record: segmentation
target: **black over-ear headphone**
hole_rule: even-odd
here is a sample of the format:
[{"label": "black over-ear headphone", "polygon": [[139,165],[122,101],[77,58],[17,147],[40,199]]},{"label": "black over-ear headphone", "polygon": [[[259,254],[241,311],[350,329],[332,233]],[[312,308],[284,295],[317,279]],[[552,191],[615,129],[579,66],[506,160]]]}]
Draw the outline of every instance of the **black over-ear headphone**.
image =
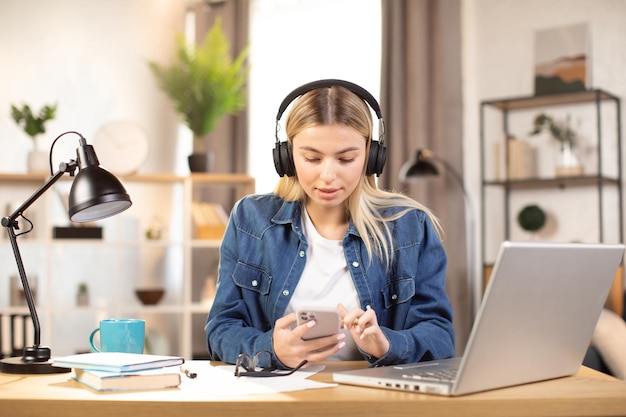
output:
[{"label": "black over-ear headphone", "polygon": [[371,140],[366,171],[366,175],[380,175],[386,162],[387,150],[384,144],[384,124],[379,104],[373,96],[367,91],[361,87],[351,82],[335,79],[324,79],[305,84],[297,88],[285,97],[279,108],[276,118],[276,141],[273,153],[274,165],[279,176],[295,176],[296,174],[291,145],[286,141],[280,141],[278,137],[279,123],[281,116],[292,101],[296,98],[312,90],[325,87],[340,86],[345,88],[352,92],[368,103],[379,119],[379,138],[377,141]]}]

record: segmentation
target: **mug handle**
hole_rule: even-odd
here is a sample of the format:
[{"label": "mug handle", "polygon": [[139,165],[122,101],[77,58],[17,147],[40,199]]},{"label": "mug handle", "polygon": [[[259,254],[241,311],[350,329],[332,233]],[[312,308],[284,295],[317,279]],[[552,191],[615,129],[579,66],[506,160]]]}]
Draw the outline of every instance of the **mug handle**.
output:
[{"label": "mug handle", "polygon": [[97,348],[96,347],[93,342],[93,339],[95,335],[100,329],[101,328],[96,328],[92,330],[89,336],[89,342],[91,349],[95,352],[99,352],[101,351]]}]

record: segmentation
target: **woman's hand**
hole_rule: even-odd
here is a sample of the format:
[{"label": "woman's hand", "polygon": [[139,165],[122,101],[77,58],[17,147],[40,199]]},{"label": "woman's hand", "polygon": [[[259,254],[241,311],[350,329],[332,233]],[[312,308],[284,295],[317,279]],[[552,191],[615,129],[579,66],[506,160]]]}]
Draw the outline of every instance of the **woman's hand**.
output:
[{"label": "woman's hand", "polygon": [[311,362],[322,361],[336,353],[345,346],[345,342],[341,340],[345,338],[345,334],[339,333],[335,335],[308,340],[302,340],[302,336],[316,324],[314,320],[302,324],[293,328],[292,327],[297,321],[295,313],[290,313],[275,321],[273,336],[273,347],[275,355],[280,361],[284,365],[291,368],[295,368],[305,359]]},{"label": "woman's hand", "polygon": [[349,311],[341,304],[337,304],[344,329],[348,330],[352,336],[355,342],[362,351],[376,358],[380,358],[388,352],[389,348],[389,341],[382,331],[378,324],[375,311],[368,307],[365,311],[357,307]]}]

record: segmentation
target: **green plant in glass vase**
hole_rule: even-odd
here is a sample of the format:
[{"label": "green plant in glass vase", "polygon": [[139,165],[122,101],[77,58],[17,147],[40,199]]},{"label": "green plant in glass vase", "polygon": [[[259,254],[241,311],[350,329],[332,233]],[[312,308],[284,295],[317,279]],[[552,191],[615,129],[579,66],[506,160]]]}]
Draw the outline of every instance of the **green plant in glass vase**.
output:
[{"label": "green plant in glass vase", "polygon": [[535,117],[534,122],[534,127],[530,134],[536,135],[544,131],[548,131],[552,137],[558,141],[560,145],[559,160],[557,164],[556,171],[556,176],[575,176],[584,174],[584,169],[577,156],[575,150],[577,143],[577,137],[576,133],[570,126],[570,117],[568,114],[565,123],[555,121],[552,116],[542,113]]},{"label": "green plant in glass vase", "polygon": [[[247,61],[248,45],[233,59],[229,53],[230,45],[221,27],[221,20],[217,19],[200,45],[191,45],[183,35],[177,35],[175,57],[169,65],[161,65],[152,61],[148,63],[162,89],[174,103],[176,110],[193,134],[193,153],[190,157],[190,164],[196,154],[206,162],[207,158],[204,143],[206,135],[214,130],[221,118],[227,114],[235,114],[246,106],[247,100],[245,84],[249,73]],[[195,168],[190,166],[192,171],[205,171],[206,167]]]}]

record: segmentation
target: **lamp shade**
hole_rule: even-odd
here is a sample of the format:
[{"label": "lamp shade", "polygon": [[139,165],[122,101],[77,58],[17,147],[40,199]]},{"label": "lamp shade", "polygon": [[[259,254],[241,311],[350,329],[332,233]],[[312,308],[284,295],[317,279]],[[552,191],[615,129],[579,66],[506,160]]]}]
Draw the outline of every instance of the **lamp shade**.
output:
[{"label": "lamp shade", "polygon": [[439,171],[430,156],[428,150],[417,150],[415,159],[407,161],[401,168],[399,176],[401,182],[409,182],[417,180],[419,177],[430,176],[435,176],[439,175]]},{"label": "lamp shade", "polygon": [[94,221],[109,217],[119,213],[125,210],[131,206],[131,202],[130,197],[121,183],[116,177],[109,172],[98,166],[92,166],[79,171],[74,180],[69,195],[69,216],[71,221],[76,222],[87,222]]},{"label": "lamp shade", "polygon": [[99,166],[99,162],[92,146],[87,144],[81,136],[80,145],[77,151],[79,166],[79,171],[74,180],[69,195],[69,219],[74,222],[87,222],[94,221],[109,217],[124,211],[132,205],[130,197],[121,183],[114,175]]}]

